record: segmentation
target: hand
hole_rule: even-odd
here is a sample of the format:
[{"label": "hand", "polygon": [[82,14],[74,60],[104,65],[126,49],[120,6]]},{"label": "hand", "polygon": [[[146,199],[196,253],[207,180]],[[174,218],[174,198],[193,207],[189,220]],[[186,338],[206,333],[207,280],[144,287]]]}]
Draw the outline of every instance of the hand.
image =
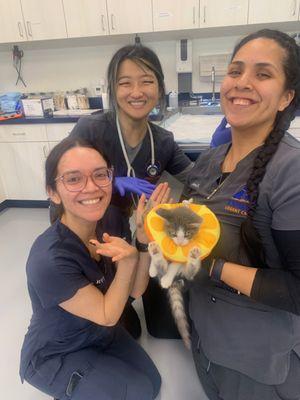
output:
[{"label": "hand", "polygon": [[148,198],[149,198],[156,186],[147,181],[143,179],[132,177],[115,177],[114,182],[114,189],[117,190],[122,197],[126,195],[124,194],[128,192],[134,193],[140,196],[144,193],[147,199]]},{"label": "hand", "polygon": [[138,253],[135,247],[128,244],[125,240],[118,237],[112,236],[104,232],[103,237],[104,244],[99,242],[99,241],[92,239],[88,242],[97,247],[96,253],[104,256],[112,258],[112,261],[115,262],[122,260],[126,258],[137,259]]},{"label": "hand", "polygon": [[231,129],[230,127],[226,127],[227,123],[227,121],[225,117],[224,117],[221,122],[216,129],[212,136],[212,137],[210,145],[213,149],[214,148],[222,144],[228,143],[231,142]]},{"label": "hand", "polygon": [[148,243],[149,240],[144,230],[144,217],[151,209],[159,204],[170,203],[173,201],[170,198],[170,189],[168,183],[161,183],[156,187],[147,203],[144,193],[140,198],[136,212],[136,222],[137,232],[136,230],[137,239],[142,243]]}]

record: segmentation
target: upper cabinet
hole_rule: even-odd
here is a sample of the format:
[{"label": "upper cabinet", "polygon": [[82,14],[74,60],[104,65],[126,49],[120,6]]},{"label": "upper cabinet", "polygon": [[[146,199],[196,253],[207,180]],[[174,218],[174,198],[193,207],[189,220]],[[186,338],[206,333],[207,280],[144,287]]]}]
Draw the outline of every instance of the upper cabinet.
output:
[{"label": "upper cabinet", "polygon": [[63,0],[68,36],[69,37],[100,36],[109,34],[107,15],[106,0],[76,0],[76,4],[73,0]]},{"label": "upper cabinet", "polygon": [[286,1],[278,0],[249,0],[249,15],[248,22],[249,24],[256,23],[268,23],[275,22],[294,21],[298,21],[299,12],[299,8],[300,0],[284,0]]},{"label": "upper cabinet", "polygon": [[20,0],[11,0],[8,7],[7,0],[0,0],[0,43],[17,42],[26,41],[27,39],[26,31],[23,18]]},{"label": "upper cabinet", "polygon": [[200,0],[200,28],[209,27],[229,26],[238,25],[243,25],[247,24],[248,14],[248,0]]},{"label": "upper cabinet", "polygon": [[134,33],[151,32],[153,31],[152,14],[152,4],[151,0],[108,0],[107,3],[108,18],[109,22],[110,32],[111,35],[119,34]]},{"label": "upper cabinet", "polygon": [[157,0],[152,0],[153,8],[153,23],[154,31],[166,31],[171,30],[190,29],[199,28],[199,0],[163,0],[165,1]]},{"label": "upper cabinet", "polygon": [[63,38],[67,37],[62,0],[21,0],[21,2],[28,40],[41,40]]}]

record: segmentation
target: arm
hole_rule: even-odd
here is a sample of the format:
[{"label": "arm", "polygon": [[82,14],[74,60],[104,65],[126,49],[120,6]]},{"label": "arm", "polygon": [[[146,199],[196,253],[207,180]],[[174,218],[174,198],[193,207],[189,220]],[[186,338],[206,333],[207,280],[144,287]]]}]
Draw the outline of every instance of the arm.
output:
[{"label": "arm", "polygon": [[295,314],[300,315],[300,249],[299,245],[300,241],[300,231],[281,231],[272,229],[272,233],[276,246],[283,264],[283,269],[261,268],[251,268],[229,262],[225,262],[221,275],[221,280],[226,284],[257,301]]},{"label": "arm", "polygon": [[65,310],[79,317],[87,319],[100,325],[109,326],[115,325],[119,319],[122,313],[132,288],[135,275],[138,256],[136,249],[121,238],[114,237],[104,234],[103,238],[105,243],[101,244],[96,241],[92,241],[97,247],[97,253],[102,255],[111,257],[117,263],[116,274],[113,281],[104,296],[97,288],[92,285],[88,285],[78,290],[73,297],[61,303],[60,306]]},{"label": "arm", "polygon": [[[170,190],[167,183],[163,183],[158,185],[151,196],[147,206],[145,195],[142,195],[139,202],[136,214],[136,235],[137,239],[140,243],[147,244],[149,240],[145,232],[143,223],[143,219],[146,212],[156,205],[168,202],[169,198]],[[143,294],[147,287],[149,280],[149,275],[150,257],[148,252],[139,252],[139,260],[136,274],[131,293],[130,295],[134,298],[138,298]]]},{"label": "arm", "polygon": [[189,173],[193,167],[193,163],[187,156],[173,139],[173,145],[172,156],[166,167],[167,172],[168,172],[172,175],[182,183],[185,184],[187,177]]}]

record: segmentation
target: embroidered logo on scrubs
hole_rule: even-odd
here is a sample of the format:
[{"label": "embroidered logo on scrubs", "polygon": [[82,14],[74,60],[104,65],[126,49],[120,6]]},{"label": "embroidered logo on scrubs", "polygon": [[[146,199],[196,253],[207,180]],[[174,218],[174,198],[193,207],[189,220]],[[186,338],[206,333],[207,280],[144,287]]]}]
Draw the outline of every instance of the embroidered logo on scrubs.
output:
[{"label": "embroidered logo on scrubs", "polygon": [[234,194],[233,195],[225,207],[225,211],[226,210],[232,213],[241,215],[246,216],[249,208],[249,198],[246,187],[245,185],[241,190]]},{"label": "embroidered logo on scrubs", "polygon": [[98,285],[103,284],[105,281],[105,277],[104,276],[100,279],[96,280],[95,284]]}]

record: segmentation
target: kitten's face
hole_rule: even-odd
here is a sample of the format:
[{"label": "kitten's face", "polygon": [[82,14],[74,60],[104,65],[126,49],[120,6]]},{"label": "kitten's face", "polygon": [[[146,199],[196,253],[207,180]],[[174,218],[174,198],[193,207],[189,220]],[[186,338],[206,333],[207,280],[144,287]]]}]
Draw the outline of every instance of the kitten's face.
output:
[{"label": "kitten's face", "polygon": [[200,225],[202,221],[201,217],[186,207],[177,207],[179,208],[169,210],[163,209],[159,209],[155,212],[165,219],[165,233],[173,240],[176,245],[180,245],[182,246],[188,244],[191,239],[198,233]]}]

